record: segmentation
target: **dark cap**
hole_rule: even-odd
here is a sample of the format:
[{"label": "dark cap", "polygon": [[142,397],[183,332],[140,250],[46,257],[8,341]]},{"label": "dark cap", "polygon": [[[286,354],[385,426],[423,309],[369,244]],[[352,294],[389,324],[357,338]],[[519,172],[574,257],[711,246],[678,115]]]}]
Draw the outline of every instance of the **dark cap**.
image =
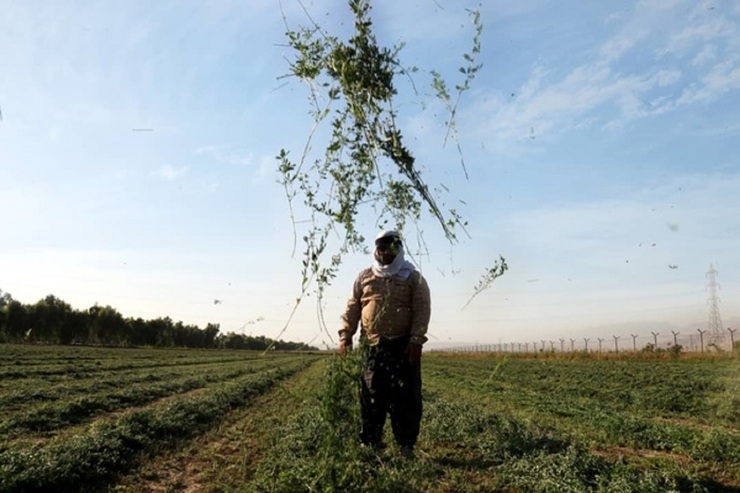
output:
[{"label": "dark cap", "polygon": [[397,231],[393,230],[384,230],[377,235],[375,239],[375,244],[377,245],[382,243],[385,244],[401,242],[401,236]]}]

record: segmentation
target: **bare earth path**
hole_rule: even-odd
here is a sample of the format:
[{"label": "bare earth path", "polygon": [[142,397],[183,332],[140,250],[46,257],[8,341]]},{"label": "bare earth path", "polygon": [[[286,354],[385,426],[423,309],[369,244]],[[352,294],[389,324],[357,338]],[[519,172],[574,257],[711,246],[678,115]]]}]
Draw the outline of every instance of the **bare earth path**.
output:
[{"label": "bare earth path", "polygon": [[218,427],[184,444],[181,449],[146,459],[140,468],[121,478],[107,490],[116,493],[213,492],[246,491],[266,449],[269,445],[272,431],[280,426],[294,413],[304,405],[317,389],[325,366],[324,362],[316,362],[305,370],[278,385],[271,391],[256,398],[248,406],[233,413]]}]

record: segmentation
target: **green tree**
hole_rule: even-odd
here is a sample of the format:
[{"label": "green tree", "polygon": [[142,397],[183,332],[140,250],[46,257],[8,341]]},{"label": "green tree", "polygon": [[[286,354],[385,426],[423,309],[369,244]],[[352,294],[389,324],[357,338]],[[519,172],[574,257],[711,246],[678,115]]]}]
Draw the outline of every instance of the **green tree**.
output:
[{"label": "green tree", "polygon": [[6,333],[9,340],[19,342],[23,340],[24,335],[31,327],[31,318],[25,305],[16,300],[12,300],[5,306],[6,314]]},{"label": "green tree", "polygon": [[123,316],[114,308],[109,305],[101,307],[96,304],[88,310],[89,317],[88,334],[88,342],[92,344],[101,344],[128,345],[130,337],[130,327],[126,322]]},{"label": "green tree", "polygon": [[72,310],[71,306],[62,300],[53,295],[48,295],[30,308],[29,312],[35,340],[39,341],[57,343],[61,342],[62,335],[65,325],[67,316]]},{"label": "green tree", "polygon": [[127,325],[130,327],[131,335],[130,341],[132,345],[139,346],[155,346],[157,342],[156,332],[156,328],[146,321],[139,317],[135,319],[129,317],[126,321]]},{"label": "green tree", "polygon": [[1,288],[0,290],[0,310],[4,309],[13,299],[10,293],[6,292],[4,292]]},{"label": "green tree", "polygon": [[245,342],[244,337],[240,334],[229,332],[220,338],[220,347],[227,349],[245,349]]},{"label": "green tree", "polygon": [[89,324],[89,319],[87,311],[72,310],[68,312],[61,329],[59,337],[59,343],[62,344],[83,343],[87,343],[87,337],[88,333],[87,328]]},{"label": "green tree", "polygon": [[10,293],[4,292],[0,288],[0,342],[2,342],[9,338],[6,325],[8,317],[8,305],[13,299]]},{"label": "green tree", "polygon": [[263,335],[258,336],[245,336],[245,349],[263,351],[267,349],[272,345],[273,341]]},{"label": "green tree", "polygon": [[161,347],[173,347],[175,342],[174,335],[173,322],[170,317],[159,318],[149,321],[149,324],[154,332],[155,333],[156,341],[155,345]]},{"label": "green tree", "polygon": [[219,333],[220,325],[216,324],[208,323],[204,331],[203,343],[203,347],[208,348],[215,347],[216,343],[216,339]]}]

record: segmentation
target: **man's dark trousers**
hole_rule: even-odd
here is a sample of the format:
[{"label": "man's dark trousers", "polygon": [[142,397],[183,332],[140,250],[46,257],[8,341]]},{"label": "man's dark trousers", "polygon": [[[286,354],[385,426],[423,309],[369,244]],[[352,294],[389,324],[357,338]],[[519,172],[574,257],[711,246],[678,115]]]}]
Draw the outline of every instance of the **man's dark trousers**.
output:
[{"label": "man's dark trousers", "polygon": [[376,345],[368,347],[362,376],[361,389],[362,428],[360,436],[362,443],[373,446],[379,445],[381,441],[386,415],[390,414],[392,429],[397,445],[404,447],[413,447],[416,443],[419,432],[422,413],[421,376],[420,362],[413,364],[409,363],[406,351],[410,337],[402,337],[393,340],[383,339]]}]

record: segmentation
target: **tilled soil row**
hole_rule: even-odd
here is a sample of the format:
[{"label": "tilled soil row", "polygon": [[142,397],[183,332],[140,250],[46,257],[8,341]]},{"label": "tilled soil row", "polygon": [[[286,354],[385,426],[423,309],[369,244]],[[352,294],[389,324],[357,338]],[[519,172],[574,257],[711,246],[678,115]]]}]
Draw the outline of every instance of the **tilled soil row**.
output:
[{"label": "tilled soil row", "polygon": [[318,361],[290,378],[280,382],[274,389],[251,400],[247,406],[232,413],[217,427],[184,444],[177,450],[148,458],[141,467],[121,478],[107,490],[111,493],[144,493],[183,492],[188,493],[236,491],[248,491],[250,482],[271,442],[273,431],[287,421],[289,417],[303,407],[317,390],[325,362]]}]

